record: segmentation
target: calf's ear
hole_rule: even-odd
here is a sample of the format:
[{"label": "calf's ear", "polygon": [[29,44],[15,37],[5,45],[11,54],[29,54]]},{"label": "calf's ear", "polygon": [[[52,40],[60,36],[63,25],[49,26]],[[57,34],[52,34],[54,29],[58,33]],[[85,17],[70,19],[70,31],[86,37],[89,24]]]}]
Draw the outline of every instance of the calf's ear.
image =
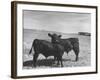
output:
[{"label": "calf's ear", "polygon": [[61,35],[57,36],[59,37],[63,36]]},{"label": "calf's ear", "polygon": [[52,37],[52,34],[48,33],[48,36]]}]

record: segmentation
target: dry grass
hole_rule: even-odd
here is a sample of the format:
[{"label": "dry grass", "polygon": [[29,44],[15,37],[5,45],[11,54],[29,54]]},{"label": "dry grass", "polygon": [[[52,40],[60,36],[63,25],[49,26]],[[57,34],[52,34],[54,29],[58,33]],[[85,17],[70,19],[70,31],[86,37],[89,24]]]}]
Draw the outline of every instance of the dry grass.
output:
[{"label": "dry grass", "polygon": [[[61,34],[65,37],[62,38],[76,37],[80,38],[79,39],[80,46],[79,59],[76,63],[75,58],[76,57],[73,51],[70,51],[67,56],[66,52],[64,53],[63,58],[63,63],[64,67],[78,67],[91,66],[91,50],[90,46],[92,45],[90,45],[91,39],[90,41],[90,36],[85,36],[73,34]],[[24,36],[24,41],[23,46],[24,44],[23,49],[24,47],[23,52],[23,68],[26,69],[31,69],[32,67],[33,62],[32,59],[33,61],[33,57],[34,51],[33,54],[29,55],[29,51],[31,47],[32,42],[34,39],[39,37],[41,39],[47,39],[47,40],[49,39],[47,35],[48,32],[40,31],[35,31],[37,30],[33,31],[25,30],[24,33],[25,33]],[[58,66],[54,63],[54,58],[55,57],[51,56],[46,59],[43,55],[40,54],[38,58],[37,65],[36,69],[37,68],[45,68],[60,67]],[[45,35],[47,36],[44,36]]]}]

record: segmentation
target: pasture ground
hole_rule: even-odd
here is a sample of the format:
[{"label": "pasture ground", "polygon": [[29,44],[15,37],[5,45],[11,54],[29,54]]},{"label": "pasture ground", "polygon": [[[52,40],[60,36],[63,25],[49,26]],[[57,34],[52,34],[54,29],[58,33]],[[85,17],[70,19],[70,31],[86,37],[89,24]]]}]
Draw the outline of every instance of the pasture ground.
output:
[{"label": "pasture ground", "polygon": [[[58,33],[63,35],[61,36],[64,38],[76,37],[79,38],[79,47],[80,45],[79,59],[76,63],[75,58],[76,57],[73,51],[71,51],[67,54],[68,53],[64,52],[63,59],[63,63],[64,67],[78,67],[91,66],[91,43],[90,45],[91,41],[91,37],[90,39],[91,36],[86,36],[75,34],[68,34]],[[25,28],[23,38],[23,69],[31,69],[35,67],[32,67],[33,59],[34,50],[32,55],[31,53],[29,56],[29,51],[31,47],[32,43],[33,42],[35,38],[42,39],[44,39],[50,41],[50,39],[47,34],[48,34],[48,31],[44,31],[32,30],[26,30]],[[37,65],[36,69],[37,68],[47,68],[60,67],[55,64],[54,63],[54,58],[55,57],[51,56],[46,59],[43,55],[40,54],[38,58]],[[51,33],[53,33],[52,31]]]}]

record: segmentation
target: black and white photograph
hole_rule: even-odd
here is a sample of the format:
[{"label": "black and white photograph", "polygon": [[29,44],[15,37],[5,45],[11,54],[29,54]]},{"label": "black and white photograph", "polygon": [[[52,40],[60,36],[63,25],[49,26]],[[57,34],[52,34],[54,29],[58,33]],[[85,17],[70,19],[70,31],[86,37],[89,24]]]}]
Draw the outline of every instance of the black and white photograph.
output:
[{"label": "black and white photograph", "polygon": [[[91,14],[87,13],[83,13],[65,12],[61,12],[43,11],[36,11],[24,10],[23,13],[23,68],[27,69],[32,68],[45,68],[62,67],[78,67],[87,66],[91,66]],[[57,61],[57,65],[56,63]]]},{"label": "black and white photograph", "polygon": [[38,76],[64,74],[68,75],[67,74],[96,73],[97,71],[97,66],[96,68],[97,62],[97,53],[96,49],[97,47],[96,43],[97,35],[96,31],[97,27],[96,23],[96,7],[90,6],[78,6],[72,5],[74,6],[68,5],[63,5],[65,6],[58,4],[50,4],[46,5],[46,3],[42,4],[43,3],[24,3],[26,4],[22,3],[19,2],[19,4],[17,3],[16,19],[17,23],[16,27],[17,35],[17,55],[16,59],[17,59],[16,63],[17,69],[17,76]]}]

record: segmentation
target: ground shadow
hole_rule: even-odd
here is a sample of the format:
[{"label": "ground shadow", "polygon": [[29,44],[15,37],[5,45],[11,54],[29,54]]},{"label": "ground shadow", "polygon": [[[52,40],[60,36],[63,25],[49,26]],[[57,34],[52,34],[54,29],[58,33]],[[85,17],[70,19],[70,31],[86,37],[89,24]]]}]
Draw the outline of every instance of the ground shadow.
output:
[{"label": "ground shadow", "polygon": [[[54,67],[60,67],[57,65],[57,61],[54,61],[54,59],[44,59],[40,60],[37,60],[37,64],[36,62],[37,66],[41,66]],[[23,62],[23,66],[26,67],[32,67],[33,63],[33,60],[31,60]],[[71,61],[71,59],[62,59],[63,62],[67,61]]]},{"label": "ground shadow", "polygon": [[73,61],[70,59],[62,59],[63,62],[68,61]]},{"label": "ground shadow", "polygon": [[[36,62],[37,66],[51,66],[55,63],[54,60],[55,59],[43,59],[41,60],[37,60],[37,64]],[[26,65],[28,67],[32,67],[33,61],[34,60],[28,60],[30,61],[25,61],[23,64],[24,68]]]},{"label": "ground shadow", "polygon": [[33,62],[34,61],[31,60],[23,62],[23,66],[31,67],[33,63]]}]

